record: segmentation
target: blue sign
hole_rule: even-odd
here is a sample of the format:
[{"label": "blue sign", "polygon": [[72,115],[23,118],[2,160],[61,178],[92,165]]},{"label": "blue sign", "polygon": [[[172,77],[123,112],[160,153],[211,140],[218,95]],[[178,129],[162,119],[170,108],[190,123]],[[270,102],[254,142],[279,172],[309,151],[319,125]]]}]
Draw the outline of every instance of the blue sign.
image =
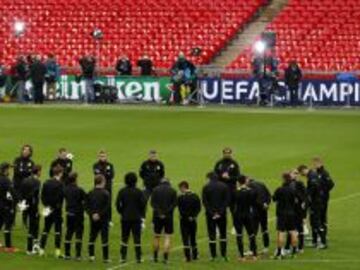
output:
[{"label": "blue sign", "polygon": [[[332,80],[303,80],[299,86],[298,97],[299,101],[305,103],[311,103],[314,105],[322,105],[343,106],[345,105],[360,106],[360,81],[347,81],[349,82]],[[211,103],[254,104],[258,102],[259,92],[260,89],[259,84],[255,79],[235,79],[213,78],[205,78],[200,80],[200,85],[202,90],[204,101]],[[289,99],[289,94],[284,83],[280,81],[279,84],[279,89],[274,96],[274,102],[287,102]]]}]

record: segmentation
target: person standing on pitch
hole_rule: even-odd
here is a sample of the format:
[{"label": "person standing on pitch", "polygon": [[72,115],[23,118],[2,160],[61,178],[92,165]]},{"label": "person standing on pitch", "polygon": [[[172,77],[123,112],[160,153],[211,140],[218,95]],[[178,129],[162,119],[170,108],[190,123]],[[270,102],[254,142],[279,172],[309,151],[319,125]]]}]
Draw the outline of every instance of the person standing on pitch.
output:
[{"label": "person standing on pitch", "polygon": [[75,234],[76,240],[75,248],[76,250],[76,260],[81,261],[82,242],[84,229],[84,209],[86,198],[86,194],[84,190],[79,186],[77,181],[78,175],[76,172],[71,172],[68,176],[68,185],[64,189],[64,194],[66,206],[66,217],[67,215],[66,224],[67,230],[65,236],[65,259],[67,260],[71,259],[71,242],[74,234]]},{"label": "person standing on pitch", "polygon": [[[299,179],[299,173],[297,169],[295,169],[290,172],[291,180],[290,184],[291,188],[295,191],[296,198],[295,209],[295,224],[296,230],[298,234],[298,252],[303,254],[304,248],[304,219],[306,218],[306,214],[307,196],[305,184]],[[291,238],[289,234],[287,240],[285,249],[287,253],[291,253],[290,248]]]},{"label": "person standing on pitch", "polygon": [[216,163],[214,169],[214,171],[217,175],[220,181],[224,182],[228,187],[231,194],[232,195],[236,190],[237,181],[240,176],[240,168],[237,162],[233,159],[232,154],[232,149],[228,147],[227,147],[223,149],[223,158]]},{"label": "person standing on pitch", "polygon": [[131,172],[125,175],[125,183],[126,187],[123,188],[119,191],[116,202],[117,211],[121,216],[121,234],[122,240],[120,252],[121,258],[121,263],[126,263],[127,256],[128,244],[130,233],[132,233],[134,241],[136,258],[136,263],[141,263],[142,252],[141,247],[141,235],[142,223],[145,217],[146,200],[144,195],[142,191],[136,187],[137,177],[135,173]]},{"label": "person standing on pitch", "polygon": [[112,220],[112,192],[113,180],[115,176],[115,172],[113,164],[108,161],[108,156],[106,151],[104,150],[100,150],[98,154],[98,160],[93,166],[93,170],[94,176],[95,176],[100,174],[104,176],[106,180],[105,188],[108,192],[110,196],[110,203],[108,211],[109,223],[110,227],[111,226],[113,225]]},{"label": "person standing on pitch", "polygon": [[165,174],[165,170],[164,165],[158,158],[156,150],[150,150],[148,160],[144,161],[141,166],[139,174],[143,181],[145,189],[144,191],[146,199],[148,200],[149,199],[154,188],[155,188],[159,185]]},{"label": "person standing on pitch", "polygon": [[15,192],[12,183],[9,178],[10,170],[11,165],[6,162],[0,164],[0,230],[4,229],[5,247],[4,251],[7,252],[12,253],[18,250],[12,246],[12,241],[11,232],[12,230],[15,211],[16,204],[15,203]]},{"label": "person standing on pitch", "polygon": [[53,168],[53,177],[44,183],[42,188],[41,197],[42,202],[45,208],[43,210],[43,214],[45,218],[45,222],[43,231],[40,242],[40,246],[39,255],[42,256],[45,254],[45,249],[47,241],[48,235],[53,225],[54,225],[55,229],[55,255],[57,258],[61,258],[61,245],[62,223],[62,210],[64,198],[64,186],[61,180],[62,180],[63,169],[60,165]]},{"label": "person standing on pitch", "polygon": [[290,186],[291,180],[291,175],[288,173],[284,173],[282,177],[283,179],[283,185],[276,190],[273,196],[273,200],[276,204],[277,231],[277,248],[276,253],[274,259],[283,259],[283,250],[285,243],[286,233],[289,233],[291,238],[292,256],[295,256],[297,251],[297,235],[295,225],[295,219],[296,211],[295,213],[296,195],[294,189]]},{"label": "person standing on pitch", "polygon": [[209,182],[204,186],[202,193],[202,200],[204,207],[206,211],[206,218],[209,240],[209,244],[211,256],[211,260],[213,261],[217,258],[216,247],[216,242],[217,228],[220,234],[220,251],[224,261],[228,261],[227,254],[227,208],[229,207],[231,198],[229,190],[226,184],[221,181],[219,181],[217,175],[212,172],[207,174],[207,178]]},{"label": "person standing on pitch", "polygon": [[201,210],[201,201],[198,195],[192,192],[189,188],[189,183],[186,181],[182,181],[179,185],[179,187],[181,194],[178,198],[178,207],[180,215],[180,227],[182,239],[184,247],[184,253],[186,261],[189,262],[192,260],[198,260],[198,252],[196,239],[197,229],[197,218]]},{"label": "person standing on pitch", "polygon": [[28,237],[27,240],[27,255],[32,255],[36,254],[39,248],[38,240],[39,232],[39,206],[41,185],[40,178],[42,169],[41,165],[35,165],[32,170],[32,175],[24,180],[21,187],[21,195],[22,193],[21,201],[18,207],[27,211],[29,215]]},{"label": "person standing on pitch", "polygon": [[269,250],[270,240],[268,228],[268,213],[269,207],[271,203],[271,194],[269,190],[263,182],[257,181],[246,176],[242,176],[239,178],[246,177],[247,186],[254,190],[256,194],[256,204],[254,210],[254,224],[255,234],[257,235],[260,227],[261,227],[263,244],[264,248],[262,252],[265,254],[267,254]]},{"label": "person standing on pitch", "polygon": [[321,180],[321,184],[324,195],[324,206],[320,214],[320,220],[325,232],[325,237],[327,237],[327,228],[328,226],[327,221],[328,203],[329,205],[330,193],[333,188],[334,188],[335,184],[331,177],[329,173],[325,168],[323,162],[319,157],[314,157],[312,163],[313,161],[313,166],[315,169]]},{"label": "person standing on pitch", "polygon": [[[13,165],[14,169],[13,178],[13,182],[15,193],[15,200],[16,200],[21,197],[21,190],[22,182],[27,178],[31,176],[32,172],[32,170],[35,164],[32,160],[33,150],[32,146],[28,145],[24,145],[21,150],[21,152],[20,156],[15,159]],[[27,211],[23,211],[22,216],[23,223],[26,227],[28,221],[27,219],[28,215]],[[16,219],[16,214],[15,217]]]},{"label": "person standing on pitch", "polygon": [[95,261],[95,243],[99,233],[101,234],[102,245],[103,261],[105,263],[110,263],[109,254],[109,244],[108,240],[109,232],[109,212],[108,210],[111,204],[109,192],[105,189],[106,183],[106,178],[100,174],[95,176],[94,183],[95,181],[95,188],[89,192],[87,196],[86,209],[89,215],[90,221],[90,234],[88,248],[89,255],[89,259],[91,262]]},{"label": "person standing on pitch", "polygon": [[175,190],[171,186],[168,180],[164,178],[161,182],[153,191],[151,197],[151,205],[153,209],[153,218],[154,240],[154,262],[158,262],[158,255],[160,247],[160,239],[162,234],[164,233],[164,246],[163,263],[167,264],[171,245],[171,236],[174,230],[173,222],[174,216],[174,210],[177,204],[177,195]]},{"label": "person standing on pitch", "polygon": [[49,175],[51,177],[53,177],[53,168],[59,165],[60,166],[62,167],[63,171],[62,181],[66,186],[68,183],[68,177],[69,175],[72,171],[73,163],[71,159],[69,158],[69,154],[66,148],[60,148],[58,151],[58,157],[54,160],[52,162],[50,166]]},{"label": "person standing on pitch", "polygon": [[239,254],[239,260],[244,262],[245,258],[244,256],[243,233],[243,228],[245,227],[249,238],[250,248],[254,260],[256,260],[257,254],[256,238],[254,226],[254,214],[256,206],[256,192],[252,189],[247,186],[247,179],[245,176],[241,176],[238,181],[238,187],[233,197],[232,209],[234,226],[236,231],[236,236]]},{"label": "person standing on pitch", "polygon": [[[298,168],[299,173],[303,176],[307,177],[307,193],[310,212],[310,222],[312,230],[312,242],[313,246],[319,249],[327,249],[327,244],[325,230],[321,221],[321,213],[324,211],[326,194],[323,189],[322,182],[319,176],[315,171],[311,170],[305,165],[300,165]],[[318,237],[320,237],[321,244],[318,246]]]}]

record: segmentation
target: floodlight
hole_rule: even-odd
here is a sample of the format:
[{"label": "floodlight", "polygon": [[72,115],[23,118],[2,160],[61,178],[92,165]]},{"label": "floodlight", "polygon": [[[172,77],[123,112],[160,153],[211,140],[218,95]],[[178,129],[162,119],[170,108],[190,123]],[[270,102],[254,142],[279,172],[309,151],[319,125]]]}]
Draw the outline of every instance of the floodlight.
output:
[{"label": "floodlight", "polygon": [[263,40],[260,40],[256,42],[254,46],[256,52],[260,54],[263,54],[265,52],[267,45]]},{"label": "floodlight", "polygon": [[23,34],[25,30],[25,23],[22,21],[16,21],[14,24],[14,30],[15,36],[19,36]]}]

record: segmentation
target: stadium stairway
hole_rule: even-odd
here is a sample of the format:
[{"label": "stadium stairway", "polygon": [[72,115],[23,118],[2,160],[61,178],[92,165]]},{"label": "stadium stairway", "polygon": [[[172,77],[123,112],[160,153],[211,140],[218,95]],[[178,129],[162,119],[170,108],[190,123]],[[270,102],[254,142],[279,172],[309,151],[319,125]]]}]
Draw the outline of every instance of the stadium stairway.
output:
[{"label": "stadium stairway", "polygon": [[289,0],[272,0],[268,5],[263,7],[259,12],[258,16],[243,29],[240,29],[238,33],[234,38],[213,60],[211,64],[218,67],[226,67],[235,59],[236,59],[240,52],[252,44],[256,39],[266,28],[267,24],[271,22],[280,12],[287,4]]}]

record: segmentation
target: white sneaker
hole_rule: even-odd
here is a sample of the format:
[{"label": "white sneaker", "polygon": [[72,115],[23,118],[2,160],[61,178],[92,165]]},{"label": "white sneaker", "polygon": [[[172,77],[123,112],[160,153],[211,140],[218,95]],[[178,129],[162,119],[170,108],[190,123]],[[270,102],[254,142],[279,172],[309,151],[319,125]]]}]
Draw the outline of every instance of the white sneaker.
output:
[{"label": "white sneaker", "polygon": [[268,248],[264,248],[261,253],[264,254],[268,254],[269,253],[269,249]]},{"label": "white sneaker", "polygon": [[248,257],[253,256],[253,252],[251,251],[246,251],[244,254],[244,256]]},{"label": "white sneaker", "polygon": [[45,253],[44,249],[42,249],[40,248],[38,252],[39,256],[44,256],[45,254]]}]

